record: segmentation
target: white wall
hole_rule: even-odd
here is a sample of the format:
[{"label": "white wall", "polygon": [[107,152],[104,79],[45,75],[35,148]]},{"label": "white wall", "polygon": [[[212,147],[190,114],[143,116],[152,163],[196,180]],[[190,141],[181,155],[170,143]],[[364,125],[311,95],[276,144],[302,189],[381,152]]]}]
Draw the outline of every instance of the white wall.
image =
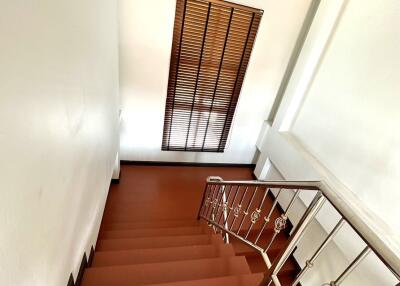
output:
[{"label": "white wall", "polygon": [[91,245],[95,243],[98,229],[118,148],[118,87],[117,2],[108,0],[86,0],[28,1],[17,0],[13,1],[1,1],[0,18],[0,181],[0,284],[7,286],[65,286],[73,269],[75,278],[84,252],[88,253]]},{"label": "white wall", "polygon": [[253,1],[247,0],[233,1],[265,10],[246,75],[227,147],[224,153],[205,153],[161,151],[161,147],[166,95],[176,0],[141,1],[137,0],[120,0],[120,81],[122,108],[121,143],[120,159],[129,160],[207,162],[240,163],[252,163],[256,148],[255,144],[265,116],[271,105],[277,91],[299,31],[310,2],[310,0],[293,1],[287,0],[282,1],[262,0]]},{"label": "white wall", "polygon": [[348,4],[339,24],[312,83],[309,88],[306,98],[292,129],[295,136],[333,173],[378,215],[400,235],[399,207],[400,193],[396,190],[400,181],[400,133],[395,131],[399,130],[400,116],[400,58],[398,53],[400,46],[400,3],[396,1],[373,1],[367,5],[363,1],[351,0]]},{"label": "white wall", "polygon": [[[400,120],[398,92],[400,87],[400,58],[397,52],[400,46],[400,2],[392,0],[378,1],[347,0],[342,1],[323,1],[312,26],[288,87],[275,121],[260,141],[262,146],[261,156],[257,164],[256,173],[262,177],[268,174],[272,162],[287,180],[324,180],[337,191],[339,197],[347,201],[364,221],[379,235],[382,242],[400,258],[399,195],[398,189],[400,174],[399,145],[400,139],[397,126]],[[376,257],[370,255],[360,272],[367,282],[358,285],[394,285],[394,279],[377,261]],[[363,244],[348,230],[344,230],[343,234],[335,241],[347,260],[352,260]],[[328,206],[318,218],[323,231],[330,230],[338,218]],[[320,275],[328,274],[321,271]]]}]

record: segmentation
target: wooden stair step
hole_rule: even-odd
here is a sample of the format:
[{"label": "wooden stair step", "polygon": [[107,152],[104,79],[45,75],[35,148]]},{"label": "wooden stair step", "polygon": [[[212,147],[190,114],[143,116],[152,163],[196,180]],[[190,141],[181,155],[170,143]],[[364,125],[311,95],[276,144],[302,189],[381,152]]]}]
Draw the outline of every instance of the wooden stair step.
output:
[{"label": "wooden stair step", "polygon": [[93,259],[92,267],[99,267],[117,265],[128,265],[150,263],[155,263],[171,261],[189,260],[210,258],[235,256],[232,246],[228,244],[218,244],[216,245],[199,245],[178,247],[147,249],[142,249],[118,251],[110,251],[96,252]]},{"label": "wooden stair step", "polygon": [[[262,281],[263,277],[263,273],[258,273],[254,274],[241,275],[231,276],[226,276],[222,277],[212,278],[197,280],[186,281],[157,284],[151,284],[148,286],[205,286],[203,285],[212,286],[227,286],[225,285],[234,286],[258,286],[261,281]],[[285,284],[281,286],[286,286]]]},{"label": "wooden stair step", "polygon": [[[115,211],[120,212],[132,212],[136,211],[138,207],[144,209],[152,206],[157,208],[160,207],[165,208],[173,206],[176,206],[176,201],[172,199],[166,195],[164,197],[160,196],[157,199],[153,198],[142,197],[137,193],[133,195],[121,195],[121,193],[119,197],[108,197],[107,204],[105,208],[106,213]],[[188,198],[187,194],[184,192],[180,194],[185,196],[187,198]],[[199,205],[199,203],[196,204]]]},{"label": "wooden stair step", "polygon": [[184,281],[234,275],[250,274],[250,270],[244,257],[239,257],[230,257],[206,259],[178,261],[171,262],[117,266],[87,268],[84,274],[81,286],[116,286],[139,285]]},{"label": "wooden stair step", "polygon": [[[110,215],[105,214],[103,217],[103,222],[106,223],[115,223],[134,222],[140,220],[161,220],[167,216],[168,215],[171,219],[178,220],[184,216],[178,212],[174,212],[170,214],[167,213],[171,212],[169,207],[168,209],[164,209],[154,210],[150,213],[146,213],[138,211],[130,213],[131,214],[108,214]],[[187,215],[187,218],[192,217],[194,217],[191,215]],[[186,211],[181,209],[182,213]]]},{"label": "wooden stair step", "polygon": [[217,235],[201,234],[203,235],[175,236],[153,237],[147,237],[124,239],[104,239],[98,240],[96,247],[96,251],[104,251],[123,250],[134,249],[157,248],[162,248],[182,246],[195,245],[202,245],[223,243],[221,236]]},{"label": "wooden stair step", "polygon": [[[278,275],[278,278],[280,282],[281,286],[292,286],[293,283],[296,277],[296,275]],[[300,283],[299,285],[301,285]]]},{"label": "wooden stair step", "polygon": [[114,239],[127,238],[146,237],[153,236],[151,237],[162,236],[171,236],[188,235],[203,234],[207,233],[204,226],[188,226],[190,227],[157,228],[134,229],[132,230],[105,230],[101,231],[99,235],[99,239]]},{"label": "wooden stair step", "polygon": [[[246,256],[246,259],[250,268],[252,272],[253,273],[266,272],[267,268],[263,258],[262,258],[260,254],[255,255],[251,256]],[[290,257],[286,262],[281,269],[279,273],[284,276],[297,274],[299,269],[298,268],[297,264],[294,262],[294,258]]]},{"label": "wooden stair step", "polygon": [[[251,247],[245,244],[233,237],[231,237],[231,242],[234,247],[236,255],[249,255],[253,253],[257,253],[257,251]],[[278,235],[277,235],[268,251],[268,255],[273,256],[277,254],[282,248],[285,244],[287,240],[286,235],[282,232]],[[273,234],[273,230],[265,230],[257,243],[257,245],[265,247],[269,244]],[[256,236],[251,236],[247,237],[249,241],[255,241]]]},{"label": "wooden stair step", "polygon": [[181,227],[197,226],[201,223],[196,220],[159,220],[157,221],[140,221],[126,222],[102,223],[102,230],[125,230],[134,229],[155,228],[160,228]]}]

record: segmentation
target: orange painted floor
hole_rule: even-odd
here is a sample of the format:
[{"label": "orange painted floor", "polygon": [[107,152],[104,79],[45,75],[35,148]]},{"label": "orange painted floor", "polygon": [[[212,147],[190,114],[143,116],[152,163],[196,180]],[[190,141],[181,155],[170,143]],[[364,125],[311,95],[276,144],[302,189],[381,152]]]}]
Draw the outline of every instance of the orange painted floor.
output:
[{"label": "orange painted floor", "polygon": [[122,221],[125,215],[129,214],[130,218],[134,217],[138,221],[158,219],[160,220],[187,219],[195,219],[201,200],[207,176],[217,175],[226,180],[252,180],[252,172],[251,168],[217,167],[144,166],[126,165],[122,166],[120,183],[111,186],[105,212],[104,221]]}]

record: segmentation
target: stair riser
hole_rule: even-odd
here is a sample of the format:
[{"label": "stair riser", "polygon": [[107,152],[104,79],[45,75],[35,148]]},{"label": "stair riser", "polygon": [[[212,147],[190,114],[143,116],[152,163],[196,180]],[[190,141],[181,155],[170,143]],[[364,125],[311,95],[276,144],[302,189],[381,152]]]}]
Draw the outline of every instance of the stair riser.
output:
[{"label": "stair riser", "polygon": [[176,228],[154,229],[143,229],[131,230],[101,231],[99,235],[99,239],[116,239],[127,238],[148,237],[171,236],[192,235],[196,235],[205,234],[206,230],[202,227],[191,227],[189,228]]},{"label": "stair riser", "polygon": [[159,248],[174,247],[194,245],[203,245],[212,244],[223,243],[222,239],[218,236],[200,235],[194,236],[182,236],[172,237],[150,238],[124,239],[119,239],[99,240],[96,247],[96,251],[112,251],[121,250],[138,249]]},{"label": "stair riser", "polygon": [[[263,278],[263,274],[254,274],[250,275],[230,276],[208,279],[196,280],[170,283],[154,284],[147,285],[150,286],[205,286],[203,285],[210,286],[227,286],[225,285],[234,286],[259,286],[259,285]],[[286,284],[282,284],[282,286],[287,286]]]},{"label": "stair riser", "polygon": [[201,222],[200,222],[196,220],[184,221],[165,221],[159,220],[157,221],[145,221],[137,222],[139,221],[124,223],[104,223],[103,221],[101,228],[103,230],[133,230],[137,229],[158,228],[165,228],[182,227],[186,227],[199,226]]},{"label": "stair riser", "polygon": [[94,257],[92,267],[99,267],[117,265],[128,265],[150,263],[155,263],[171,261],[176,261],[200,259],[223,257],[231,257],[235,256],[232,246],[225,244],[220,244],[218,245],[192,246],[186,247],[178,247],[154,249],[143,249],[127,251],[97,252]]},{"label": "stair riser", "polygon": [[192,260],[152,264],[147,264],[93,268],[87,269],[84,275],[82,286],[118,286],[137,285],[161,283],[193,280],[234,275],[250,274],[250,270],[244,257],[232,257],[230,258],[220,258],[196,260]]}]

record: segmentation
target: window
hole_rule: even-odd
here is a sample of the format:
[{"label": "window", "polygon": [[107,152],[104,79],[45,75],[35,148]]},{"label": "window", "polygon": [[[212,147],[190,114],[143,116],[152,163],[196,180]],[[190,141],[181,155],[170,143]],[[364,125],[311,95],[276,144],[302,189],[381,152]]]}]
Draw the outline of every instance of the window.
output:
[{"label": "window", "polygon": [[219,0],[177,0],[175,21],[164,123],[162,150],[183,151],[223,152],[226,144],[240,92],[262,14],[261,10],[243,6]]}]

